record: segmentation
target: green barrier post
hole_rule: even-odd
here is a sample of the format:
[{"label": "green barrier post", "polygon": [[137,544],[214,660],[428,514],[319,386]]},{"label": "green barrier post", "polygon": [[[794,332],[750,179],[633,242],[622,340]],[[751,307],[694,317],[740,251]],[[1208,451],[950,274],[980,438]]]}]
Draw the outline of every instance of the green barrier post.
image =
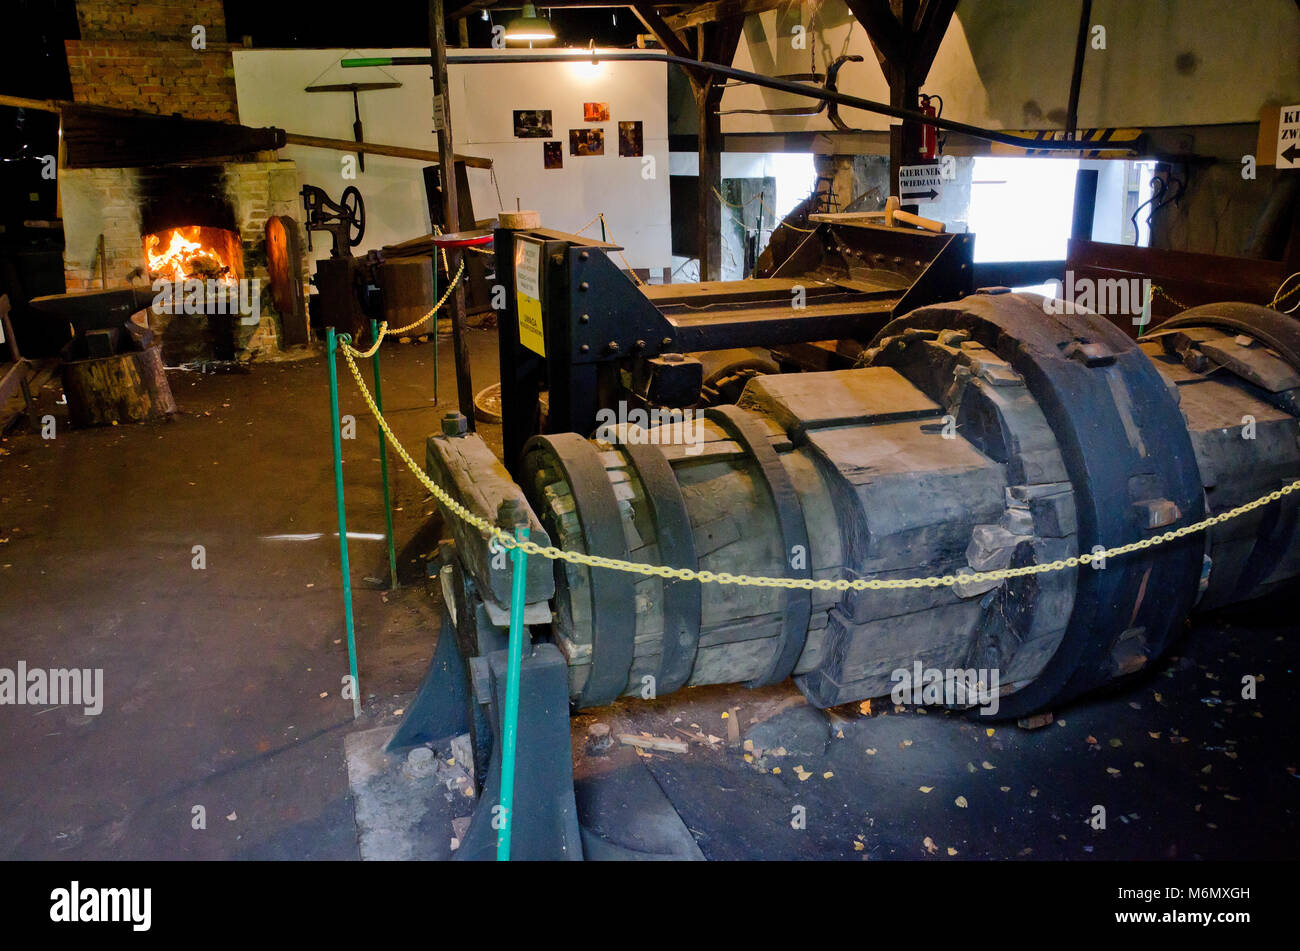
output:
[{"label": "green barrier post", "polygon": [[[439,374],[438,351],[438,319],[437,310],[435,306],[432,318],[433,358],[434,404],[438,406],[438,386]],[[439,257],[438,250],[435,244],[433,263],[433,299],[436,305],[438,299],[438,271]]]},{"label": "green barrier post", "polygon": [[[387,462],[386,439],[382,426],[377,425],[386,526],[391,589],[396,589],[398,585],[395,551],[392,509],[391,505]],[[377,347],[372,357],[372,366],[374,386],[374,397],[377,408],[381,416],[383,411],[379,357],[379,351]],[[378,322],[372,319],[370,325],[372,342],[379,340]]]},{"label": "green barrier post", "polygon": [[345,618],[353,699],[354,720],[360,716],[360,692],[357,668],[352,598],[344,497],[338,380],[336,360],[338,343],[351,343],[350,335],[344,334],[336,337],[335,329],[331,326],[327,331],[327,356],[329,367],[329,375],[334,467]]},{"label": "green barrier post", "polygon": [[[523,619],[525,604],[526,552],[517,546],[510,551],[513,564],[511,610],[509,630],[508,665],[505,705],[503,716],[502,765],[500,792],[500,804],[503,808],[502,825],[498,832],[497,861],[508,861],[510,857],[511,831],[513,820],[513,794],[522,655]],[[515,538],[520,541],[527,541],[530,529],[525,524],[515,527]]]}]

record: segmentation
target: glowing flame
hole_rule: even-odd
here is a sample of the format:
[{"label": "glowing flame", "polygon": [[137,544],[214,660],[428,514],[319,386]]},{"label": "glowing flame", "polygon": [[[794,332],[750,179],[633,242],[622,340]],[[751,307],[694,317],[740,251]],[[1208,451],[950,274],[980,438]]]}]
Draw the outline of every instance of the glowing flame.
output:
[{"label": "glowing flame", "polygon": [[201,239],[201,228],[197,226],[171,229],[169,243],[160,249],[163,238],[169,232],[148,235],[145,240],[145,249],[151,277],[167,279],[178,282],[193,277],[205,279],[212,278],[227,282],[235,280],[230,264],[216,248],[204,244]]}]

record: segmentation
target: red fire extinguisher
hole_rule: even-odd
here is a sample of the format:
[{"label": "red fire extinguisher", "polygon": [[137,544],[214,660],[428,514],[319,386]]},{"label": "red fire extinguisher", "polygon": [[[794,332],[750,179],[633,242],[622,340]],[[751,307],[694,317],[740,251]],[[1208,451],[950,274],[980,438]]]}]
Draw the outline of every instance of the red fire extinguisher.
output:
[{"label": "red fire extinguisher", "polygon": [[[937,131],[935,126],[926,124],[922,128],[923,132],[920,150],[920,156],[922,160],[932,161],[936,159],[938,154]],[[937,117],[938,113],[933,103],[933,97],[921,93],[919,97],[921,112],[930,117]]]}]

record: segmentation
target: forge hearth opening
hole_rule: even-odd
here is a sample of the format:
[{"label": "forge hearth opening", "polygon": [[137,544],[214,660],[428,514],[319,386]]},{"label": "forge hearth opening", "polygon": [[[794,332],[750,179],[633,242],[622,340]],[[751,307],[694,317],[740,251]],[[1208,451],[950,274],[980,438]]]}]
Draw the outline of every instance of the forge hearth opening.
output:
[{"label": "forge hearth opening", "polygon": [[138,181],[141,223],[146,269],[151,280],[162,278],[175,281],[197,278],[233,282],[243,277],[242,243],[223,168],[219,165],[161,167],[141,170]]},{"label": "forge hearth opening", "polygon": [[244,276],[242,244],[238,233],[224,228],[202,225],[193,225],[167,229],[143,236],[146,269],[150,281],[162,279],[179,283],[192,278],[204,280],[214,279],[220,282],[233,284]]}]

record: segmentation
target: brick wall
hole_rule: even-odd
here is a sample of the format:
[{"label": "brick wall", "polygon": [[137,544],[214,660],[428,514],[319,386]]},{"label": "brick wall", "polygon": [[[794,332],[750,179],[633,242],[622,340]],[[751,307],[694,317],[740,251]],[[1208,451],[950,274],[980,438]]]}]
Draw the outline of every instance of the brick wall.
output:
[{"label": "brick wall", "polygon": [[[166,114],[177,113],[188,118],[238,121],[231,49],[236,48],[226,42],[224,16],[220,0],[78,0],[77,9],[82,39],[65,41],[75,101]],[[204,26],[206,48],[193,49],[193,26]]]}]

